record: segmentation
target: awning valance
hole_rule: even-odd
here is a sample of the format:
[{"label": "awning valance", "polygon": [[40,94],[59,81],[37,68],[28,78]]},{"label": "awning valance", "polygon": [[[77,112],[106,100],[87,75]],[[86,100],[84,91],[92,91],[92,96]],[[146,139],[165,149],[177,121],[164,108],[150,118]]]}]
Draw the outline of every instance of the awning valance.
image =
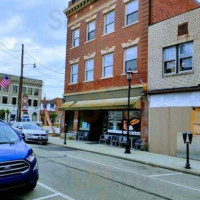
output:
[{"label": "awning valance", "polygon": [[[60,110],[98,110],[117,109],[123,109],[127,108],[128,100],[128,98],[115,98],[113,99],[92,100],[84,101],[71,102],[67,102],[60,107]],[[131,108],[135,108],[140,109],[141,107],[141,100],[140,102],[141,97],[132,97],[131,96],[130,101]]]}]

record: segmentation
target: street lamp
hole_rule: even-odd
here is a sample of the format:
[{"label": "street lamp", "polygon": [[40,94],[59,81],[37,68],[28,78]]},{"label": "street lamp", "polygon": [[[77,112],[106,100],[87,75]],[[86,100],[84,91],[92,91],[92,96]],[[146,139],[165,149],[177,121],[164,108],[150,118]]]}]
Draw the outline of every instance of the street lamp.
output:
[{"label": "street lamp", "polygon": [[186,147],[187,155],[185,168],[187,169],[191,169],[189,161],[189,144],[191,144],[192,143],[193,135],[191,132],[184,132],[182,133],[183,137],[183,140],[186,145]]},{"label": "street lamp", "polygon": [[129,135],[130,136],[129,132],[130,118],[130,96],[131,88],[132,74],[136,73],[130,69],[129,68],[126,72],[127,76],[128,86],[128,109],[127,124],[127,140],[126,144],[125,148],[126,146],[125,153],[127,154],[131,154],[130,147],[130,139]]}]

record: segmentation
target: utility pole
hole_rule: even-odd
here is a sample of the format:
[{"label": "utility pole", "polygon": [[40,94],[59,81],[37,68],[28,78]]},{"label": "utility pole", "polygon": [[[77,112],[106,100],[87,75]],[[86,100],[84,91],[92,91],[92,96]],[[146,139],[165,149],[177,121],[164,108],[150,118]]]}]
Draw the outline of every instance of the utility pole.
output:
[{"label": "utility pole", "polygon": [[21,122],[21,118],[22,106],[22,96],[23,80],[23,76],[24,60],[24,44],[22,44],[22,48],[21,59],[21,72],[19,86],[18,102],[18,114],[17,118],[19,122]]}]

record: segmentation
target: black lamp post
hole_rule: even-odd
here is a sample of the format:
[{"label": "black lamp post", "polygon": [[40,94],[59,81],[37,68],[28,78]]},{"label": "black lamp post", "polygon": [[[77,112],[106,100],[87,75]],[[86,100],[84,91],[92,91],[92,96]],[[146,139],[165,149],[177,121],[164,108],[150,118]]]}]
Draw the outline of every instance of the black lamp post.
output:
[{"label": "black lamp post", "polygon": [[182,135],[183,133],[183,138],[184,142],[186,145],[186,147],[187,155],[185,168],[187,169],[191,169],[189,159],[189,144],[193,143],[192,142],[193,134],[190,132],[183,132]]},{"label": "black lamp post", "polygon": [[130,118],[130,96],[131,88],[132,74],[135,73],[131,70],[127,70],[127,72],[125,73],[127,73],[128,89],[128,109],[127,124],[127,139],[125,153],[127,154],[131,154],[130,147],[130,136],[129,132]]}]

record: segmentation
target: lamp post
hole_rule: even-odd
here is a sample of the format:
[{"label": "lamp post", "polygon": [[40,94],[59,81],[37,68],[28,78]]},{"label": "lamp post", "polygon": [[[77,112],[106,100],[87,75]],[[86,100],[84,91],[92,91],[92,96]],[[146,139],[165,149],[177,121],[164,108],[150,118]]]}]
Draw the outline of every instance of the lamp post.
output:
[{"label": "lamp post", "polygon": [[127,70],[127,72],[125,73],[127,73],[128,89],[128,109],[127,124],[127,139],[125,153],[127,154],[131,154],[130,147],[130,136],[129,132],[130,118],[130,98],[131,88],[132,74],[135,73],[131,70]]},{"label": "lamp post", "polygon": [[191,169],[189,159],[189,146],[192,142],[193,134],[190,132],[183,132],[182,135],[183,133],[183,138],[184,142],[186,145],[186,147],[187,155],[185,168],[187,169]]}]

